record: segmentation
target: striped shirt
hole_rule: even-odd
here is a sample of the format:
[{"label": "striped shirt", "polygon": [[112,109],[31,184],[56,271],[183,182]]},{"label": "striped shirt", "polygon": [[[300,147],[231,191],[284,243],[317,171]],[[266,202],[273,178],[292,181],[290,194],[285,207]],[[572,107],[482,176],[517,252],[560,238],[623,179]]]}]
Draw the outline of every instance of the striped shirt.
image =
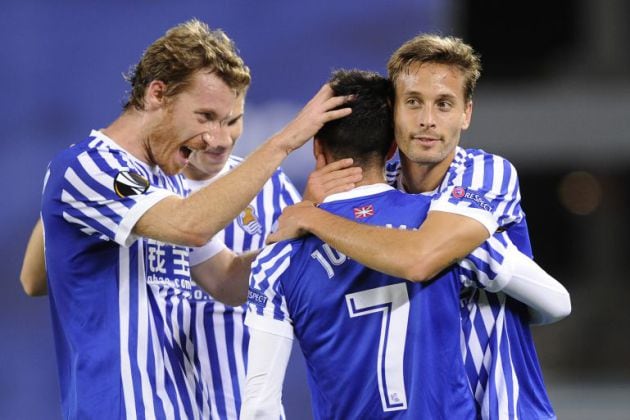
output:
[{"label": "striped shirt", "polygon": [[[483,290],[472,288],[462,295],[462,353],[470,383],[483,419],[556,419],[545,388],[529,325],[528,311],[525,305],[501,293],[487,293]],[[461,214],[474,218],[486,226],[489,232],[502,231],[526,255],[532,256],[525,216],[520,204],[520,192],[517,173],[512,164],[504,158],[476,149],[465,149],[458,147],[454,158],[440,186],[434,191],[422,194],[432,198],[431,209]],[[386,170],[388,182],[404,191],[399,162],[395,160],[388,163]]]},{"label": "striped shirt", "polygon": [[[508,244],[500,237],[493,237],[460,265],[442,273],[440,278],[428,283],[412,283],[368,269],[335,250],[313,235],[301,239],[277,243],[263,250],[252,266],[246,323],[250,327],[291,339],[297,338],[307,363],[314,418],[337,419],[362,418],[443,418],[476,419],[476,409],[460,353],[460,294],[462,282],[473,283],[481,287],[492,287],[503,260],[502,252]],[[319,207],[357,222],[403,229],[416,229],[426,215],[430,202],[428,197],[404,194],[384,184],[359,187],[351,192],[332,195]]]},{"label": "striped shirt", "polygon": [[[207,361],[201,364],[202,375],[207,378],[209,402],[213,419],[237,419],[240,411],[247,363],[247,355],[249,336],[247,329],[244,325],[245,305],[238,307],[227,306],[217,301],[199,287],[193,286],[193,305],[197,321],[195,327],[197,338],[198,352]],[[263,248],[265,240],[284,208],[301,200],[301,196],[283,171],[279,168],[264,185],[260,192],[237,218],[214,238],[223,241],[227,247],[238,253]],[[242,162],[242,158],[231,156],[219,176],[225,174]],[[195,191],[212,182],[214,178],[206,181],[187,181],[191,189]]]},{"label": "striped shirt", "polygon": [[197,316],[190,303],[192,289],[188,248],[136,236],[132,231],[134,225],[147,210],[164,198],[173,195],[186,195],[188,190],[182,176],[168,176],[158,168],[142,163],[99,131],[93,131],[89,138],[63,151],[49,165],[43,194],[42,215],[44,226],[50,303],[58,361],[63,417],[99,419],[200,419],[209,417],[208,397],[198,365],[192,338]]}]

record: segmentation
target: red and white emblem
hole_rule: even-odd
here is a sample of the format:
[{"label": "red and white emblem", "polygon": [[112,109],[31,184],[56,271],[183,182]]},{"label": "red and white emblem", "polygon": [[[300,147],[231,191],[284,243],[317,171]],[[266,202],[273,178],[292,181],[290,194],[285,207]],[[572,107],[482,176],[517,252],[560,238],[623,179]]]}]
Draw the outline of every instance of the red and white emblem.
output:
[{"label": "red and white emblem", "polygon": [[358,219],[361,218],[366,218],[374,215],[374,207],[371,203],[370,205],[354,208],[354,217]]}]

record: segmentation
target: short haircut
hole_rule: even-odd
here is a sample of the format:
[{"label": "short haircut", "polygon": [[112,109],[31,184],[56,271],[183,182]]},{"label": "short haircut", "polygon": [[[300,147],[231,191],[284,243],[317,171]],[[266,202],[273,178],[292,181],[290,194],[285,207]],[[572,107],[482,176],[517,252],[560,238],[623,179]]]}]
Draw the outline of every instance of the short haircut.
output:
[{"label": "short haircut", "polygon": [[352,107],[352,113],[345,117],[326,123],[315,136],[335,159],[352,157],[359,166],[375,159],[384,162],[390,149],[394,137],[391,101],[392,92],[391,83],[385,78],[374,72],[355,70],[336,70],[328,82],[336,95],[355,95],[353,99],[340,107]]},{"label": "short haircut", "polygon": [[192,19],[168,30],[165,35],[153,42],[145,51],[138,64],[133,67],[125,77],[131,85],[128,101],[124,105],[125,111],[132,106],[139,110],[144,109],[144,96],[146,88],[152,81],[157,80],[164,82],[167,86],[165,96],[172,97],[183,91],[188,85],[193,74],[199,71],[208,71],[216,74],[232,89],[238,93],[245,91],[251,82],[250,70],[244,63],[238,53],[234,43],[222,30],[212,30],[204,23],[196,19]]},{"label": "short haircut", "polygon": [[474,90],[481,73],[481,64],[479,56],[470,45],[464,43],[462,39],[454,37],[444,37],[433,34],[421,34],[406,42],[393,53],[387,65],[389,78],[395,84],[401,73],[408,72],[410,67],[415,64],[434,63],[455,66],[462,72],[465,78],[464,85],[464,97],[467,102],[472,100]]}]

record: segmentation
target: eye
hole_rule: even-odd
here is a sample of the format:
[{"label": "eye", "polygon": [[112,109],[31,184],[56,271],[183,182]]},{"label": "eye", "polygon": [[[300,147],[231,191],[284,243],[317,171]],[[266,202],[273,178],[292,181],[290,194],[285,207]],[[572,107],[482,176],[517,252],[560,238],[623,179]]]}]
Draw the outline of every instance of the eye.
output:
[{"label": "eye", "polygon": [[411,97],[406,99],[405,104],[410,107],[416,107],[420,105],[420,101],[416,98]]},{"label": "eye", "polygon": [[230,120],[229,120],[227,124],[228,126],[232,126],[236,125],[239,121],[241,119],[242,115],[240,115]]},{"label": "eye", "polygon": [[443,100],[441,102],[440,100],[437,104],[438,109],[442,111],[448,111],[452,109],[453,107],[453,105],[451,101]]}]

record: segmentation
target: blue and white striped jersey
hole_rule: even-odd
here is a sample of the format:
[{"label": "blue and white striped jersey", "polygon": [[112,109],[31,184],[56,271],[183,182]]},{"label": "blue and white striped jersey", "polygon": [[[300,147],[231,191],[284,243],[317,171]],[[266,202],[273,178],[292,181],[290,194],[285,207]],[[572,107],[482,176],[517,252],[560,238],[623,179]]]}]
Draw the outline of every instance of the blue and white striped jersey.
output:
[{"label": "blue and white striped jersey", "polygon": [[[315,419],[384,418],[443,418],[476,419],[476,408],[466,375],[460,349],[460,294],[463,279],[471,280],[479,285],[490,286],[503,259],[501,252],[507,244],[500,239],[484,244],[484,248],[466,260],[465,267],[457,266],[441,274],[440,278],[427,283],[412,283],[371,270],[348,258],[314,236],[278,243],[264,249],[252,266],[246,323],[249,327],[290,338],[297,337],[306,361]],[[351,192],[332,195],[320,207],[335,214],[363,223],[408,229],[417,228],[424,219],[430,203],[430,198],[404,194],[384,184],[356,188]]]},{"label": "blue and white striped jersey", "polygon": [[[462,351],[469,379],[483,419],[556,419],[545,388],[529,325],[529,316],[525,305],[501,293],[488,293],[483,290],[472,289],[462,296]],[[522,253],[532,256],[525,216],[520,204],[520,191],[516,169],[504,158],[476,149],[465,149],[458,147],[454,158],[440,186],[434,191],[423,194],[432,198],[431,209],[456,213],[474,218],[486,226],[490,232],[503,231]],[[389,183],[404,191],[399,162],[395,160],[388,163],[386,171]]]},{"label": "blue and white striped jersey", "polygon": [[42,216],[44,223],[49,294],[58,362],[63,418],[126,419],[195,419],[208,418],[207,396],[195,357],[192,339],[196,316],[190,304],[191,285],[189,259],[189,249],[135,236],[132,230],[138,219],[159,200],[171,195],[184,195],[188,192],[182,176],[168,176],[159,169],[139,161],[100,132],[93,131],[89,138],[67,149],[54,158],[48,168],[43,195]]},{"label": "blue and white striped jersey", "polygon": [[[196,329],[198,352],[201,358],[206,360],[201,366],[202,375],[206,378],[213,419],[237,419],[240,411],[246,372],[249,335],[244,323],[246,306],[232,307],[215,300],[198,286],[193,286],[193,304],[196,315]],[[213,238],[223,241],[227,247],[238,253],[262,248],[266,238],[284,208],[301,200],[301,196],[283,171],[278,169],[244,211],[229,225]],[[219,176],[223,175],[241,163],[243,158],[231,156]],[[213,181],[214,179],[205,181],[186,181],[194,192]]]}]

